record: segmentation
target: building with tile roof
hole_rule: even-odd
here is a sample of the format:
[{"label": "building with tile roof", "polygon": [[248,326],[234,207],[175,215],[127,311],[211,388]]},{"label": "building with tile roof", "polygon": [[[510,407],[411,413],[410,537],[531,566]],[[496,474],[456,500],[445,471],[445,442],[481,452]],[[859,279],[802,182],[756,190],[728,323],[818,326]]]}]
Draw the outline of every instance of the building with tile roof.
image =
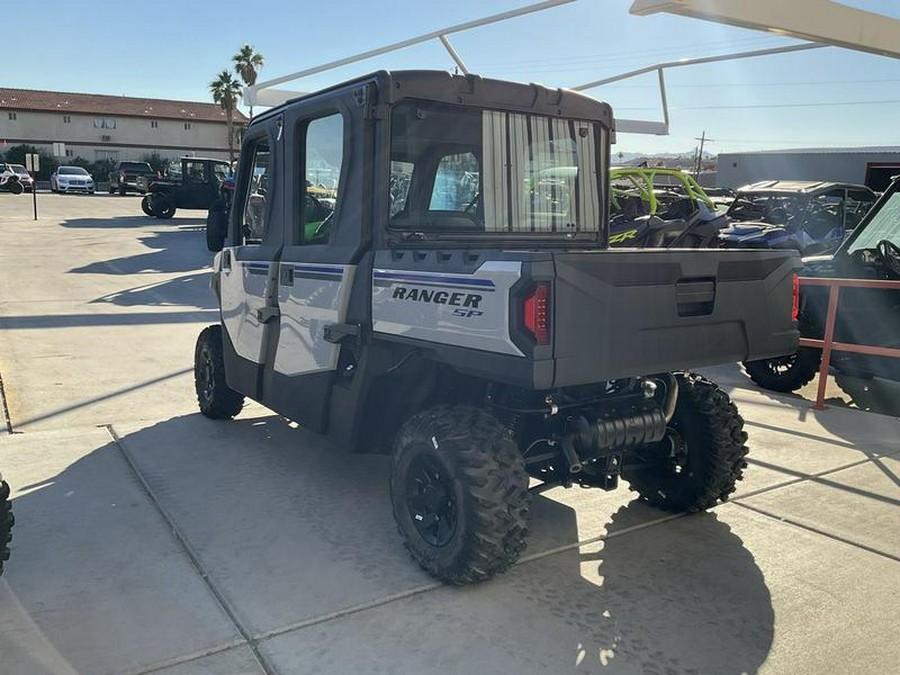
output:
[{"label": "building with tile roof", "polygon": [[[214,103],[4,88],[0,87],[0,151],[19,144],[31,144],[52,154],[55,146],[64,156],[73,157],[79,156],[89,161],[108,159],[116,161],[137,159],[146,154],[156,152],[164,157],[173,158],[191,154],[227,158],[228,152],[226,116],[220,107]],[[236,136],[249,119],[237,110],[234,117]]]}]

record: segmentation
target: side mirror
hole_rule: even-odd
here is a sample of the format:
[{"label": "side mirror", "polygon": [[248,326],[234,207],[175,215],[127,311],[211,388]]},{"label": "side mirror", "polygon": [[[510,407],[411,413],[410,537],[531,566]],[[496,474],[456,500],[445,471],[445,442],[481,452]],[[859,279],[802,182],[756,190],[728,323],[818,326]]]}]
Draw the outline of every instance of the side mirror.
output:
[{"label": "side mirror", "polygon": [[217,252],[223,249],[228,230],[229,218],[229,212],[223,199],[218,199],[211,205],[207,216],[206,227],[207,249],[212,252]]}]

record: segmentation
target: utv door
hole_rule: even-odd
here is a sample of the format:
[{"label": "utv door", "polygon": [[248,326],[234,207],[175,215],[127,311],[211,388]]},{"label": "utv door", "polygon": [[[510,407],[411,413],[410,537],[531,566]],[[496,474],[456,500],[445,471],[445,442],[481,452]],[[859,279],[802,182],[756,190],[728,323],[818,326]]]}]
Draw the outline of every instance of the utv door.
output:
[{"label": "utv door", "polygon": [[362,167],[369,159],[364,156],[364,108],[358,105],[350,89],[296,105],[285,112],[285,145],[287,156],[282,174],[285,178],[287,218],[285,222],[284,245],[278,265],[277,308],[279,312],[279,328],[267,364],[264,379],[263,402],[269,407],[317,431],[324,430],[326,413],[340,350],[330,327],[345,323],[365,226],[362,211]]},{"label": "utv door", "polygon": [[212,167],[208,161],[187,159],[183,161],[182,174],[182,193],[177,205],[179,208],[194,209],[208,208],[212,200],[210,195],[212,179],[211,173]]},{"label": "utv door", "polygon": [[274,178],[279,167],[280,149],[278,120],[273,119],[254,128],[242,151],[248,159],[241,164],[231,216],[229,236],[221,253],[220,286],[222,320],[225,330],[226,378],[229,386],[257,400],[261,397],[262,364],[266,361],[267,336],[277,325],[275,314],[269,309],[274,301],[277,254],[280,248],[284,217],[279,184]]}]

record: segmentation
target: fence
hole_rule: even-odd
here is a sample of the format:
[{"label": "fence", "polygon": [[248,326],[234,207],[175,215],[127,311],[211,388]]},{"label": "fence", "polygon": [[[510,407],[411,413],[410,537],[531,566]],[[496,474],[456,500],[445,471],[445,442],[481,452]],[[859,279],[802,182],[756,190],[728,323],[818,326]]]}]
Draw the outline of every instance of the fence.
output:
[{"label": "fence", "polygon": [[800,277],[800,285],[829,287],[829,299],[825,325],[824,339],[800,338],[800,346],[819,348],[823,350],[819,374],[817,394],[814,409],[821,410],[825,408],[824,397],[832,350],[877,356],[900,358],[900,349],[834,341],[834,333],[841,288],[900,289],[900,281],[895,281],[860,279],[830,278]]}]

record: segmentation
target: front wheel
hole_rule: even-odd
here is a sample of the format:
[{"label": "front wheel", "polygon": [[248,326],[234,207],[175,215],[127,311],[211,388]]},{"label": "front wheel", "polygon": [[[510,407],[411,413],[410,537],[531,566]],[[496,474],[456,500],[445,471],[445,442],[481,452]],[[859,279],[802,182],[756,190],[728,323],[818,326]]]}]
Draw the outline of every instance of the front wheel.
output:
[{"label": "front wheel", "polygon": [[677,378],[679,387],[676,409],[667,430],[667,437],[659,443],[643,449],[638,461],[626,465],[623,475],[643,499],[652,505],[668,511],[691,512],[707,509],[728,498],[743,475],[748,450],[746,446],[747,434],[743,430],[744,421],[726,392],[710,381],[696,374],[678,374]]},{"label": "front wheel", "polygon": [[174,216],[176,209],[174,201],[167,197],[159,194],[155,194],[151,196],[148,204],[154,216],[161,219],[168,219]]},{"label": "front wheel", "polygon": [[423,569],[439,579],[456,584],[467,584],[487,579],[511,566],[525,550],[529,502],[528,479],[522,458],[510,433],[498,420],[486,412],[467,406],[439,406],[417,414],[402,426],[395,442],[390,485],[394,517],[409,553]]},{"label": "front wheel", "polygon": [[149,195],[142,197],[141,208],[144,213],[148,216],[155,216],[151,208],[149,200]]},{"label": "front wheel", "polygon": [[201,413],[212,419],[230,419],[239,413],[243,407],[244,397],[229,387],[226,382],[223,349],[222,325],[212,325],[201,331],[195,347],[194,370],[195,388]]},{"label": "front wheel", "polygon": [[0,575],[3,571],[4,562],[8,560],[10,555],[10,551],[8,545],[13,537],[11,531],[15,521],[12,511],[12,506],[9,499],[10,495],[10,489],[8,484],[0,478]]},{"label": "front wheel", "polygon": [[764,360],[744,362],[743,366],[748,376],[758,385],[769,390],[784,393],[789,393],[797,390],[809,383],[819,370],[821,362],[821,350],[813,348],[801,347],[794,354]]}]

